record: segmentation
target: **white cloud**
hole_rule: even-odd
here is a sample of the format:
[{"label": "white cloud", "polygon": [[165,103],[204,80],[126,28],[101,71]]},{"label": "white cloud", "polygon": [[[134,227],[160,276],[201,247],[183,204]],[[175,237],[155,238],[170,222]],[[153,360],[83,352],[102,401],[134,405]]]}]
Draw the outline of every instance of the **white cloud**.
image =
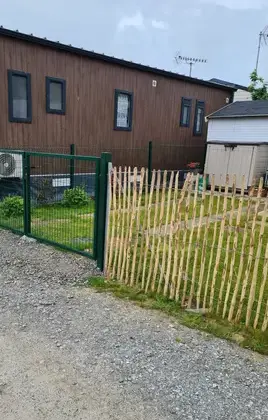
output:
[{"label": "white cloud", "polygon": [[143,30],[145,27],[144,22],[144,18],[141,12],[137,12],[135,15],[131,16],[126,16],[122,17],[117,26],[117,30],[119,31],[123,31],[128,27],[133,27],[139,30]]},{"label": "white cloud", "polygon": [[261,9],[266,6],[267,6],[267,0],[200,0],[201,3],[211,3],[219,5],[224,6],[230,9]]},{"label": "white cloud", "polygon": [[166,22],[162,21],[152,20],[151,24],[153,28],[159,29],[162,30],[167,30],[169,26]]}]

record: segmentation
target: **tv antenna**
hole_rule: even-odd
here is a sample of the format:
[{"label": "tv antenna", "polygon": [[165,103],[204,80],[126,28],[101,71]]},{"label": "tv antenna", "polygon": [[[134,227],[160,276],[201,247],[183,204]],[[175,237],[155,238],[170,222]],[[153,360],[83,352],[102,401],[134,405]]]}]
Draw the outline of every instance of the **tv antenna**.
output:
[{"label": "tv antenna", "polygon": [[203,63],[203,64],[207,63],[207,60],[205,59],[198,58],[194,58],[183,56],[181,56],[178,52],[175,57],[175,60],[177,64],[184,63],[188,64],[190,68],[189,69],[189,75],[191,78],[192,74],[192,68],[194,64],[199,63]]},{"label": "tv antenna", "polygon": [[261,46],[262,44],[267,45],[268,39],[268,25],[266,25],[264,29],[259,33],[259,37],[257,53],[256,66],[256,73],[257,71],[259,62],[260,52]]}]

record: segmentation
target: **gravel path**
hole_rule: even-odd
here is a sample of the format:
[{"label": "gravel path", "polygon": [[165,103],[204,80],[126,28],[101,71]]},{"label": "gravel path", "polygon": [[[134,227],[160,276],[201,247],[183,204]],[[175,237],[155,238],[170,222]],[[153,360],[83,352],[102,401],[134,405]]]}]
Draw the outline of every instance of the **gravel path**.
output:
[{"label": "gravel path", "polygon": [[114,420],[211,419],[268,419],[268,359],[252,352],[241,349],[235,345],[175,324],[173,320],[156,312],[143,310],[133,304],[116,299],[107,294],[99,294],[85,287],[74,287],[75,281],[84,279],[94,272],[94,265],[89,260],[55,250],[40,244],[26,241],[5,231],[0,232],[0,420],[77,420]]}]

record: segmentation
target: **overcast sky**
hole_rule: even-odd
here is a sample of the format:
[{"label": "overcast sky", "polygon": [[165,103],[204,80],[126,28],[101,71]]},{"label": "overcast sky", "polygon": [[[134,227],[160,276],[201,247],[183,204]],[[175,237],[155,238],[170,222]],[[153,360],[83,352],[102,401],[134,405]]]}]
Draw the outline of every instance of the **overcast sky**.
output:
[{"label": "overcast sky", "polygon": [[[193,70],[193,75],[205,79],[214,77],[242,84],[248,84],[249,74],[255,68],[258,34],[268,23],[268,0],[100,0],[44,0],[0,0],[1,12],[0,24],[9,29],[16,29],[26,33],[34,33],[35,35],[115,56],[188,75],[188,66],[175,64],[174,57],[177,51],[182,55],[206,58],[208,63],[196,65]],[[268,45],[262,47],[259,71],[268,81]]]}]

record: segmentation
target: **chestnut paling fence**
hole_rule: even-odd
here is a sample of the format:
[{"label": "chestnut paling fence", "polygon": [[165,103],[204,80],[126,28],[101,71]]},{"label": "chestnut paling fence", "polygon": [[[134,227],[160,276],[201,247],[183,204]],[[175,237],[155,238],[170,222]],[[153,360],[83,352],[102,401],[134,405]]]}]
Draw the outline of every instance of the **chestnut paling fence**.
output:
[{"label": "chestnut paling fence", "polygon": [[222,180],[221,185],[216,187],[212,176],[210,190],[206,189],[204,179],[197,174],[189,173],[182,188],[179,184],[180,173],[175,171],[167,172],[153,171],[148,183],[148,171],[128,168],[114,167],[109,175],[109,192],[110,198],[105,267],[107,277],[147,292],[154,292],[176,301],[181,308],[189,308],[211,313],[228,320],[265,331],[268,324],[268,286],[267,282],[268,262],[268,224],[267,211],[268,199],[263,196],[263,178],[256,187],[246,191],[245,179],[239,180],[239,185],[243,187],[238,192],[236,186],[237,180],[235,175]]}]

